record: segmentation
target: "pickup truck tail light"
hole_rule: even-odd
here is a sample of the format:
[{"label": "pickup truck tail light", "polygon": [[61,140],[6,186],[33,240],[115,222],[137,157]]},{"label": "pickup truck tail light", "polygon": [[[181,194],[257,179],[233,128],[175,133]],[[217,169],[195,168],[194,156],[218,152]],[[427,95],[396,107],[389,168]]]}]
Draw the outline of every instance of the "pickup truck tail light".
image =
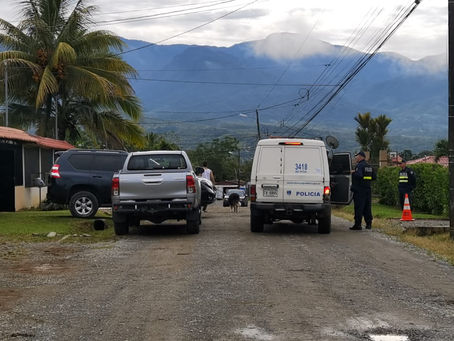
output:
[{"label": "pickup truck tail light", "polygon": [[55,163],[52,167],[50,176],[52,177],[50,178],[61,178],[61,176],[59,172],[59,169],[60,165],[56,164]]},{"label": "pickup truck tail light", "polygon": [[331,193],[330,188],[329,186],[325,186],[324,188],[323,197],[324,201],[329,201],[330,199],[330,195]]},{"label": "pickup truck tail light", "polygon": [[186,183],[187,193],[196,193],[196,189],[195,180],[193,176],[194,175],[187,175],[186,178]]},{"label": "pickup truck tail light", "polygon": [[119,176],[114,176],[112,179],[112,194],[113,196],[117,196],[119,195],[120,189]]},{"label": "pickup truck tail light", "polygon": [[250,198],[251,202],[255,202],[257,197],[256,190],[256,185],[251,185],[250,188]]}]

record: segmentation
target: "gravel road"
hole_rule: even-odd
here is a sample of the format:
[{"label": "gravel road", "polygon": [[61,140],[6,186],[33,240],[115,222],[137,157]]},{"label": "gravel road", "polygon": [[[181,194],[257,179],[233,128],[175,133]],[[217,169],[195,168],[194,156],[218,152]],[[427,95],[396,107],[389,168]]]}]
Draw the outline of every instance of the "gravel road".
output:
[{"label": "gravel road", "polygon": [[165,223],[157,227],[143,226],[117,242],[86,245],[55,243],[0,245],[0,340],[289,340],[454,340],[454,267],[439,261],[417,249],[397,242],[375,231],[349,231],[350,222],[333,217],[333,232],[329,235],[318,235],[315,226],[280,223],[266,226],[264,234],[252,234],[249,230],[249,208],[241,208],[239,213],[233,213],[218,203],[209,207],[198,235],[184,235],[184,222]]}]

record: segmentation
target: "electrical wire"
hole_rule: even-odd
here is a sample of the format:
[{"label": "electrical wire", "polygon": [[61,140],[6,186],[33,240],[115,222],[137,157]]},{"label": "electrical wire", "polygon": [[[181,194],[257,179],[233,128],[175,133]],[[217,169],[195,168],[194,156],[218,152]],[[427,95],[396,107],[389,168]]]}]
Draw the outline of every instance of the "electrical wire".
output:
[{"label": "electrical wire", "polygon": [[[134,17],[130,17],[118,19],[106,20],[96,22],[97,25],[112,25],[119,24],[136,22],[150,20],[166,18],[184,15],[204,13],[208,11],[212,11],[213,9],[204,9],[206,8],[212,7],[220,5],[237,1],[238,0],[227,0],[223,1],[217,2],[213,4],[196,7],[189,9],[183,9],[160,13],[145,15]],[[218,9],[224,9],[223,7]],[[205,10],[199,10],[203,9]]]},{"label": "electrical wire", "polygon": [[204,81],[182,80],[162,79],[152,78],[126,78],[132,80],[144,81],[161,82],[177,83],[198,84],[223,85],[227,85],[250,86],[268,86],[291,87],[311,86],[320,87],[334,87],[338,84],[308,84],[284,83],[280,84],[270,83],[264,83],[242,82],[232,82],[210,81]]},{"label": "electrical wire", "polygon": [[234,10],[213,19],[184,31],[161,40],[157,42],[151,43],[146,44],[140,47],[118,53],[117,55],[122,55],[128,53],[134,52],[140,50],[165,42],[196,30],[209,25],[224,18],[233,14],[259,1],[260,0],[253,0],[253,1],[246,3],[246,4],[239,7]]},{"label": "electrical wire", "polygon": [[318,108],[314,109],[314,113],[302,124],[302,126],[294,130],[294,135],[296,135],[304,129],[327,105],[332,101],[334,97],[338,95],[365,66],[376,54],[378,51],[403,23],[414,11],[418,6],[420,2],[419,0],[415,0],[408,8],[402,10],[397,16],[396,20],[382,32],[375,42],[371,46],[372,52],[368,54],[364,54],[363,57],[358,60],[354,67],[350,70],[339,84],[337,88],[332,90],[332,91]]}]

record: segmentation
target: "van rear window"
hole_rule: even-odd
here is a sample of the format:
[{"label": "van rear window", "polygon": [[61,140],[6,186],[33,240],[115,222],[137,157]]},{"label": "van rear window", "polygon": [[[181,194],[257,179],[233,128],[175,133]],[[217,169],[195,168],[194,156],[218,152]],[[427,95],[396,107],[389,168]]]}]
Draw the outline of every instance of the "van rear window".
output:
[{"label": "van rear window", "polygon": [[128,164],[128,170],[148,170],[171,169],[186,169],[187,165],[185,160],[183,156],[178,154],[154,154],[150,155],[136,155],[131,157]]}]

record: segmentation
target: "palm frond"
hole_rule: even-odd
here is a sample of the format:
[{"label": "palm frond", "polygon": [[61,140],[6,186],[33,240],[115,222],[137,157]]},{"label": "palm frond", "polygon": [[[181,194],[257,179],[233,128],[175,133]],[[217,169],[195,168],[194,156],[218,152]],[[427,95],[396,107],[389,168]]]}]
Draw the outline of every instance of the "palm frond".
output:
[{"label": "palm frond", "polygon": [[57,92],[58,90],[58,83],[49,66],[47,66],[44,70],[39,86],[36,98],[36,106],[37,108],[41,106],[43,104],[47,97]]},{"label": "palm frond", "polygon": [[59,42],[52,56],[51,64],[50,62],[51,67],[56,68],[60,63],[65,64],[69,64],[73,63],[76,59],[76,53],[72,47],[68,44],[64,42]]}]

